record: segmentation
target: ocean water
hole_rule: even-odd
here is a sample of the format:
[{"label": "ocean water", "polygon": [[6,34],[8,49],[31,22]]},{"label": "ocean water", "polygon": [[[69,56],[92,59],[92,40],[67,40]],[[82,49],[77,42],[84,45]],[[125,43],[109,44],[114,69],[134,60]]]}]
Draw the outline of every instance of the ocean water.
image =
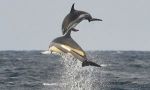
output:
[{"label": "ocean water", "polygon": [[43,55],[39,53],[42,51],[0,51],[0,90],[150,90],[150,52],[138,51],[89,51],[87,52],[90,58],[95,62],[102,65],[102,68],[89,66],[87,67],[81,67],[81,62],[75,59],[69,57],[65,57],[61,58],[60,56],[54,55]]}]

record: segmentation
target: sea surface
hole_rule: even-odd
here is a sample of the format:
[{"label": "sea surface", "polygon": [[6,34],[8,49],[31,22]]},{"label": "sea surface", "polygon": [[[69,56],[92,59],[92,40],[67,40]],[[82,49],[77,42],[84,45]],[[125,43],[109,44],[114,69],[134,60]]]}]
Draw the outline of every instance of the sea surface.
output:
[{"label": "sea surface", "polygon": [[150,52],[138,51],[87,51],[88,57],[89,57],[91,61],[95,62],[101,65],[103,67],[95,67],[89,66],[85,67],[81,67],[81,63],[80,61],[73,58],[67,57],[62,57],[55,55],[44,55],[40,53],[43,51],[0,51],[0,90],[150,90]]}]

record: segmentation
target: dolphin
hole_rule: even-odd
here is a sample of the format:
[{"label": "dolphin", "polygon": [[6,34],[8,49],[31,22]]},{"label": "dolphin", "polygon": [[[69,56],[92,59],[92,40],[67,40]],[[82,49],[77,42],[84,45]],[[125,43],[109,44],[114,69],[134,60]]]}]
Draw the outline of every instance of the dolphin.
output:
[{"label": "dolphin", "polygon": [[74,3],[71,8],[71,10],[69,14],[64,18],[62,25],[62,34],[65,35],[69,30],[76,31],[80,31],[74,28],[75,26],[76,28],[76,25],[80,23],[80,22],[84,20],[88,20],[89,22],[94,21],[103,21],[100,19],[94,18],[88,13],[84,11],[76,10],[74,8]]},{"label": "dolphin", "polygon": [[57,53],[61,54],[62,53],[71,54],[75,58],[81,61],[82,63],[82,67],[87,66],[92,66],[101,67],[101,66],[93,62],[88,60],[85,52],[71,37],[70,35],[71,31],[71,30],[64,36],[62,36],[55,39],[50,43],[49,47],[49,51],[52,53]]}]

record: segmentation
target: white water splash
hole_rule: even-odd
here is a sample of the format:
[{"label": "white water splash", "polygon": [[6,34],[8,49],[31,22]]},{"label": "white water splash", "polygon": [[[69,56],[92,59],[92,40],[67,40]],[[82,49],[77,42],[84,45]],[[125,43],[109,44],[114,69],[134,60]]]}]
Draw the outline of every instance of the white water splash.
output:
[{"label": "white water splash", "polygon": [[[63,90],[93,90],[95,80],[96,76],[95,77],[95,73],[97,73],[99,69],[100,68],[91,66],[82,67],[82,62],[76,59],[70,54],[60,53],[58,53],[56,54],[62,56],[63,60],[60,60],[64,67],[63,66],[63,70],[61,74],[62,75],[59,82],[53,83],[43,83],[44,86],[51,86],[49,87],[54,86],[62,88],[60,89]],[[105,66],[107,65],[103,65],[101,66]]]},{"label": "white water splash", "polygon": [[65,88],[67,90],[93,90],[91,89],[92,87],[92,82],[93,70],[94,68],[90,66],[86,67],[82,67],[82,62],[81,62],[78,60],[73,58],[73,56],[64,55],[64,57],[63,55],[64,60],[62,60],[62,64],[64,65],[64,73],[62,73],[62,77],[61,82],[63,83],[67,83],[61,88]]},{"label": "white water splash", "polygon": [[44,51],[39,53],[46,55],[50,55],[52,53],[49,51]]}]

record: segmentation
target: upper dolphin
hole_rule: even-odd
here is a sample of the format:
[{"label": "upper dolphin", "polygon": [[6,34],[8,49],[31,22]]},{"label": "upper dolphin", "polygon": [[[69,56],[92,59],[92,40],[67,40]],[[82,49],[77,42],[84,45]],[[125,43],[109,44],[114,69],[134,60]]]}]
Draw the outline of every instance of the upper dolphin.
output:
[{"label": "upper dolphin", "polygon": [[75,31],[79,31],[73,27],[76,27],[77,23],[78,24],[83,20],[88,20],[89,22],[94,21],[103,21],[100,19],[94,18],[88,13],[84,11],[76,10],[74,8],[74,3],[71,8],[71,10],[69,14],[64,18],[62,25],[62,34],[64,35],[70,30]]}]

